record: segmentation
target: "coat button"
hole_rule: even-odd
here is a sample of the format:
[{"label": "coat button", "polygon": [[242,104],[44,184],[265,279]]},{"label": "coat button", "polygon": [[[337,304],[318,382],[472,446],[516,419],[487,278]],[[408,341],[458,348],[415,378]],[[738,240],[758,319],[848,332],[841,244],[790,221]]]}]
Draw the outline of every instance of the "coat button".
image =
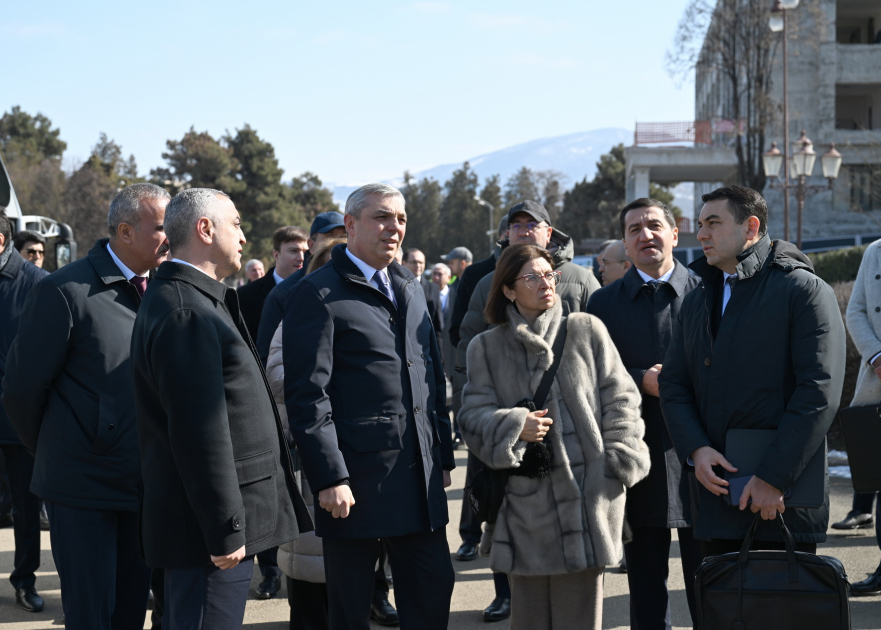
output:
[{"label": "coat button", "polygon": [[389,319],[389,323],[393,325],[395,324],[395,321],[393,317],[390,317]]},{"label": "coat button", "polygon": [[241,523],[240,519],[234,519],[233,524],[234,529],[241,529]]},{"label": "coat button", "polygon": [[114,430],[115,426],[114,424],[109,424],[108,427],[109,430]]},{"label": "coat button", "polygon": [[704,366],[710,366],[711,364],[711,359],[709,358],[705,358],[704,364],[706,365]]},{"label": "coat button", "polygon": [[418,407],[414,407],[414,413],[417,414],[420,412],[420,408]]},{"label": "coat button", "polygon": [[876,307],[875,310],[875,312],[881,312],[881,307]]},{"label": "coat button", "polygon": [[407,362],[408,367],[412,367],[413,365],[413,361],[408,359]]},{"label": "coat button", "polygon": [[881,279],[881,274],[877,274],[875,277],[876,281],[877,280]]}]

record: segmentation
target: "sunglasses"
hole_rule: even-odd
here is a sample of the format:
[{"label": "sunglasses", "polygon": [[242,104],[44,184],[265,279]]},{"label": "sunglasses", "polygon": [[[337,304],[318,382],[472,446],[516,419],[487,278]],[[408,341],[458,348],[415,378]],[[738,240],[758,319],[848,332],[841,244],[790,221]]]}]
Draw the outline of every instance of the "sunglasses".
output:
[{"label": "sunglasses", "polygon": [[43,257],[45,256],[45,252],[41,249],[36,249],[30,248],[25,250],[24,250],[27,254],[35,256]]}]

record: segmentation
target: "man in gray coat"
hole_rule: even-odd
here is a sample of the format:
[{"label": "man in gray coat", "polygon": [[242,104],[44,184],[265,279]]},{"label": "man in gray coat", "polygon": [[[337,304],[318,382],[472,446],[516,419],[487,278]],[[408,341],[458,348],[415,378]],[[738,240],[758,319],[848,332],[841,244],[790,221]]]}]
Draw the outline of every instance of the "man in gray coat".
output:
[{"label": "man in gray coat", "polygon": [[141,483],[133,383],[130,359],[132,330],[151,271],[165,259],[168,249],[163,223],[169,193],[153,184],[136,184],[121,191],[111,203],[108,219],[109,238],[98,241],[85,258],[75,261],[42,280],[31,291],[20,320],[19,333],[9,353],[3,384],[3,404],[25,448],[35,456],[31,490],[45,501],[49,517],[52,552],[60,578],[66,627],[70,630],[115,630],[143,628],[151,573],[141,557],[138,520]]},{"label": "man in gray coat", "polygon": [[[703,557],[737,551],[757,512],[762,516],[755,535],[758,548],[783,548],[780,528],[769,521],[786,511],[786,523],[801,551],[814,552],[818,543],[825,541],[829,515],[828,483],[825,504],[817,509],[785,508],[784,496],[823,444],[841,398],[845,361],[845,333],[837,301],[831,288],[815,274],[808,258],[787,241],[771,241],[767,234],[767,204],[755,190],[732,186],[704,195],[697,236],[706,255],[690,265],[704,283],[685,297],[658,380],[663,413],[680,461],[694,471],[691,484],[694,536],[702,541]],[[774,439],[735,505],[726,503],[730,483],[721,477],[722,471],[738,472],[725,456],[729,429],[776,430]]]}]

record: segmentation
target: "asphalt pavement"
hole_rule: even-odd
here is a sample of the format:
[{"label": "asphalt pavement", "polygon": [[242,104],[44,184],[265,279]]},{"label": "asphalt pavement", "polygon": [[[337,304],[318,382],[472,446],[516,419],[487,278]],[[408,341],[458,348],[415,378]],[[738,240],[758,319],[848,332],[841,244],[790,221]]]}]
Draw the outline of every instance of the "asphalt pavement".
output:
[{"label": "asphalt pavement", "polygon": [[[37,588],[46,601],[46,609],[41,613],[26,613],[15,604],[14,591],[7,580],[0,580],[0,629],[5,630],[51,630],[63,627],[59,581],[52,559],[48,532],[42,532],[42,565],[38,573]],[[452,561],[457,574],[449,628],[459,630],[508,630],[508,621],[489,624],[482,621],[482,610],[493,598],[492,579],[487,560],[480,558],[471,562]],[[819,554],[836,556],[843,561],[851,581],[860,581],[875,570],[881,560],[881,553],[875,541],[874,529],[864,529],[846,533],[830,530],[827,543],[821,546]],[[629,598],[626,576],[611,568],[605,576],[604,629],[627,630],[629,626]],[[256,630],[287,630],[290,611],[284,589],[275,599],[263,601],[249,600],[244,627]],[[681,568],[678,561],[678,545],[674,542],[671,555],[669,587],[672,593],[672,615],[674,627],[678,630],[690,627]],[[450,501],[450,524],[447,529],[452,555],[460,543],[457,529],[464,483],[466,451],[460,450],[456,455],[458,467],[453,473],[453,487],[447,491]],[[851,599],[853,630],[881,630],[881,595]],[[831,479],[832,521],[841,519],[850,509],[852,489],[848,479]],[[14,547],[12,527],[0,530],[0,574],[7,575],[12,568]],[[259,574],[256,569],[251,591],[259,582]],[[148,617],[144,628],[151,628]]]}]

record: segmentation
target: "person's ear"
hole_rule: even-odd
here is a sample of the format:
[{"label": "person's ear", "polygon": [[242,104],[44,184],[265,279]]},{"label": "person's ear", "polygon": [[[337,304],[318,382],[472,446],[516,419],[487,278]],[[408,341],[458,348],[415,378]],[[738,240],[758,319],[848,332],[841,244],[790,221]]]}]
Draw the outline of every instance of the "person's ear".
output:
[{"label": "person's ear", "polygon": [[209,245],[213,243],[213,225],[210,219],[206,217],[201,217],[198,221],[196,226],[198,237],[204,244]]},{"label": "person's ear", "polygon": [[503,293],[508,300],[513,302],[516,296],[516,295],[515,291],[511,289],[506,286],[503,286]]},{"label": "person's ear", "polygon": [[748,241],[754,239],[758,236],[761,225],[760,220],[755,216],[750,216],[747,220],[747,228],[746,237]]},{"label": "person's ear", "polygon": [[672,229],[673,236],[673,240],[672,244],[674,248],[678,245],[679,240],[678,238],[679,234],[679,230],[677,226]]},{"label": "person's ear", "polygon": [[280,254],[277,250],[273,250],[272,253],[273,257],[277,264],[277,262]]}]

